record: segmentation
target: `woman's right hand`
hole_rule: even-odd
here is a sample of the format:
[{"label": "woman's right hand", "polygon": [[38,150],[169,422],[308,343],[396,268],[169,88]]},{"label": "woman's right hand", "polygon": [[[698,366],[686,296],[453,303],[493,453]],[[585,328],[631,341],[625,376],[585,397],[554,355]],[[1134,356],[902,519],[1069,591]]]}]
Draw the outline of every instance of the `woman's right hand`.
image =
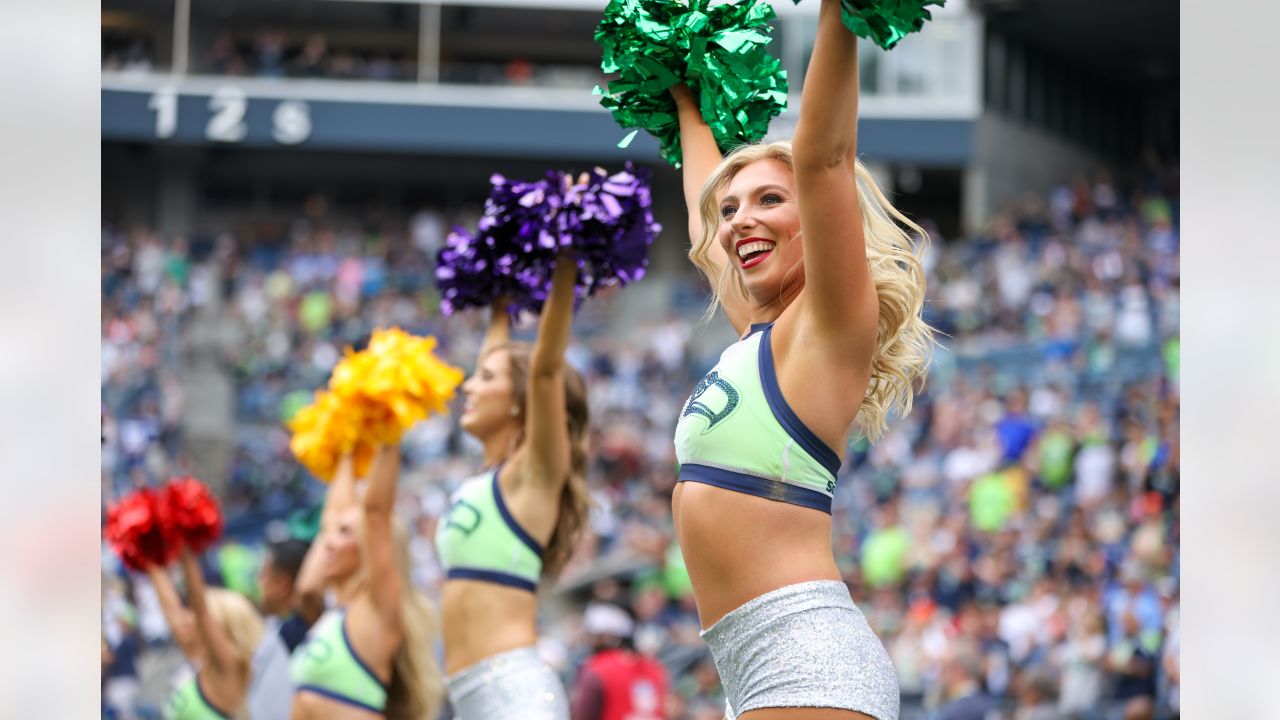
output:
[{"label": "woman's right hand", "polygon": [[678,107],[691,106],[695,105],[695,100],[689,87],[682,82],[671,87],[669,91]]}]

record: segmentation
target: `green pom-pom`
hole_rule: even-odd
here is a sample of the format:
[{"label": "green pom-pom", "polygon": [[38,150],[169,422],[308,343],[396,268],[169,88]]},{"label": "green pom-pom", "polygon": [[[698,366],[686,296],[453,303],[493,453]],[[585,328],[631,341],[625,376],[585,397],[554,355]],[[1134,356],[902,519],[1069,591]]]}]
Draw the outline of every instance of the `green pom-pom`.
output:
[{"label": "green pom-pom", "polygon": [[[892,49],[907,34],[921,30],[924,22],[932,19],[928,6],[943,6],[946,0],[841,0],[842,17],[843,23],[848,29],[860,37],[867,38],[886,50]],[[792,0],[797,4],[802,0]]]},{"label": "green pom-pom", "polygon": [[610,0],[594,37],[603,49],[602,71],[619,76],[610,83],[600,102],[623,128],[641,128],[658,138],[661,156],[677,168],[682,162],[676,105],[668,89],[685,82],[699,101],[701,112],[722,151],[763,138],[772,118],[785,110],[788,90],[786,74],[778,60],[767,53],[774,10],[765,0],[750,0],[711,7],[711,0]]}]

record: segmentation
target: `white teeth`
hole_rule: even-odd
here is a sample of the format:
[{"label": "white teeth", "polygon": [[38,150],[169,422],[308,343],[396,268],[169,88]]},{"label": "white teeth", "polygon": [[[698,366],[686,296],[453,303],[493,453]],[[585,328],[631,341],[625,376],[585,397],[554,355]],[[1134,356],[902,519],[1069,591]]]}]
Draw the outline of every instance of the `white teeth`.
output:
[{"label": "white teeth", "polygon": [[774,246],[774,243],[763,241],[747,243],[738,248],[738,253],[741,259],[752,253],[771,250]]}]

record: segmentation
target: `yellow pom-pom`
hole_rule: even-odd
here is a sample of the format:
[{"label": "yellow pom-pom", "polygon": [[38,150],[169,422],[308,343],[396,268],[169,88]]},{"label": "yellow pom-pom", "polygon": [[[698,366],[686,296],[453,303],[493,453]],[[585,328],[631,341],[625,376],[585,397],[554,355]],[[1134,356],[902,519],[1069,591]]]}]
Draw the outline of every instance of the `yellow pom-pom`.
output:
[{"label": "yellow pom-pom", "polygon": [[356,353],[349,348],[332,372],[328,391],[317,391],[315,402],[299,411],[288,425],[292,432],[291,449],[300,462],[319,478],[328,481],[333,477],[339,460],[345,453],[353,454],[357,476],[367,474],[375,444],[397,444],[407,429],[430,415],[447,412],[447,404],[455,395],[464,375],[460,369],[449,365],[435,356],[436,338],[412,336],[397,328],[374,332],[366,350]]},{"label": "yellow pom-pom", "polygon": [[433,354],[437,344],[436,338],[413,336],[397,328],[373,332],[367,349],[360,353],[349,353],[335,370],[331,384],[332,391],[348,398],[360,397],[388,408],[402,431],[430,415],[447,412],[447,402],[453,398],[464,376],[461,370],[445,363]]},{"label": "yellow pom-pom", "polygon": [[298,411],[288,424],[292,434],[289,447],[295,456],[312,474],[327,481],[332,478],[350,431],[342,425],[350,420],[342,412],[341,401],[333,394],[323,391],[317,391],[314,402]]}]

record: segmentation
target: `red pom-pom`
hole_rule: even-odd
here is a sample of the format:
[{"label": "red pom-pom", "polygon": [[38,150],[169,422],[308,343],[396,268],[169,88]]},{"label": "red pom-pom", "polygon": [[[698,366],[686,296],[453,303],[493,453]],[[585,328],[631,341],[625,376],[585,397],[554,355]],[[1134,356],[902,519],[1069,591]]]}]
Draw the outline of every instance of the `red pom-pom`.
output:
[{"label": "red pom-pom", "polygon": [[109,507],[103,535],[126,566],[136,571],[144,571],[151,565],[163,566],[172,562],[179,554],[181,540],[171,523],[167,506],[158,493],[149,488],[142,488]]},{"label": "red pom-pom", "polygon": [[201,553],[213,544],[221,535],[223,528],[223,519],[219,503],[204,484],[192,477],[171,478],[164,490],[164,501],[175,530],[194,553]]}]

